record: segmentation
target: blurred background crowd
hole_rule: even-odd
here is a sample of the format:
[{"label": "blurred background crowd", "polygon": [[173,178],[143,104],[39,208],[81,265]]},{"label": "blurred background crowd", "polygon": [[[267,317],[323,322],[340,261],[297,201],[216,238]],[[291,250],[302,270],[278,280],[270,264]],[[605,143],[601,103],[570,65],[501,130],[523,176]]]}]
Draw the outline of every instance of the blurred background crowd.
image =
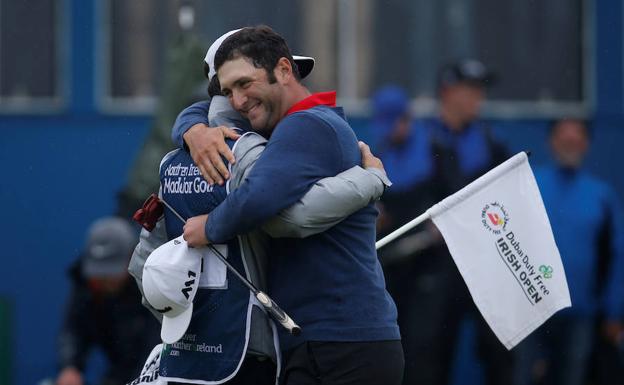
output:
[{"label": "blurred background crowd", "polygon": [[261,1],[151,0],[0,0],[0,166],[6,171],[0,187],[5,219],[1,222],[3,276],[0,282],[0,385],[63,384],[120,384],[133,377],[158,338],[158,324],[140,305],[140,296],[124,271],[139,230],[127,220],[149,194],[158,190],[158,161],[173,147],[169,133],[176,115],[192,101],[206,98],[201,62],[209,44],[223,32],[246,25],[268,24],[285,37],[295,52],[316,57],[316,67],[305,83],[313,91],[336,90],[353,128],[382,160],[393,184],[379,203],[378,236],[382,237],[518,151],[528,151],[566,271],[573,307],[557,314],[517,347],[508,352],[492,334],[476,309],[438,231],[428,222],[381,251],[388,288],[397,304],[406,358],[405,384],[624,384],[624,176],[619,165],[624,164],[624,4],[618,0],[434,0],[265,0]]}]

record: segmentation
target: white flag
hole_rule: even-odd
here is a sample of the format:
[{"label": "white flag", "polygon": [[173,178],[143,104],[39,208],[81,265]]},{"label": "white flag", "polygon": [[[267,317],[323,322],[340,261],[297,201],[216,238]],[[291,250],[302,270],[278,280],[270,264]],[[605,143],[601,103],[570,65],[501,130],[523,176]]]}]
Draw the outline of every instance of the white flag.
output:
[{"label": "white flag", "polygon": [[430,208],[427,212],[442,234],[453,258],[469,289],[474,301],[487,322],[500,341],[509,349],[517,344],[557,311],[571,305],[565,273],[538,187],[528,162],[526,154],[522,151],[461,190]]}]

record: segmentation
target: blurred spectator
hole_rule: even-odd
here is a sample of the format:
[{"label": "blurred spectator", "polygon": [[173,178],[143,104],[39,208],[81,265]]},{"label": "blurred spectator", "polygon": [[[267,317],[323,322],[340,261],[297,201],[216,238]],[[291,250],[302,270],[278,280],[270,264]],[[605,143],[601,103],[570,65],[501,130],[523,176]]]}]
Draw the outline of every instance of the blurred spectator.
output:
[{"label": "blurred spectator", "polygon": [[[585,122],[572,119],[564,119],[553,123],[549,139],[554,162],[538,169],[535,173],[564,265],[573,306],[556,314],[545,324],[516,348],[518,360],[517,384],[541,383],[573,385],[585,383],[591,351],[594,347],[596,323],[600,318],[599,338],[614,349],[622,343],[622,321],[624,298],[624,225],[621,208],[614,191],[606,184],[583,169],[582,164],[589,145],[589,133]],[[603,372],[595,374],[606,384],[624,383],[623,373],[607,375]]]},{"label": "blurred spectator", "polygon": [[127,272],[129,259],[138,241],[137,233],[131,225],[123,219],[111,217],[100,219],[93,223],[89,230],[86,245],[79,260],[72,265],[69,271],[72,287],[63,325],[59,338],[59,350],[60,372],[57,378],[57,385],[82,385],[85,366],[91,349],[97,347],[101,349],[108,359],[109,366],[104,378],[98,383],[102,385],[115,385],[124,384],[139,373],[143,361],[154,345],[158,343],[158,325],[141,304],[141,295]]},{"label": "blurred spectator", "polygon": [[163,156],[175,147],[171,139],[171,128],[179,112],[194,101],[204,99],[206,94],[205,80],[202,76],[201,61],[206,51],[203,45],[196,35],[192,33],[195,23],[195,11],[193,5],[187,1],[182,1],[178,10],[178,21],[179,31],[173,40],[167,53],[162,84],[159,94],[158,105],[153,123],[133,164],[129,171],[127,183],[119,193],[118,206],[118,215],[128,218],[141,206],[147,196],[158,191],[159,183],[158,175],[150,171],[157,169]]},{"label": "blurred spectator", "polygon": [[[385,193],[378,205],[380,213],[377,224],[379,238],[406,223],[423,212],[441,198],[440,183],[435,183],[437,176],[436,158],[432,156],[432,143],[427,131],[414,126],[414,121],[409,112],[408,96],[402,88],[395,86],[386,86],[377,91],[372,97],[373,113],[371,132],[375,149],[384,164],[387,174],[394,184]],[[420,317],[428,317],[428,306],[422,304],[421,296],[414,294],[420,291],[421,280],[427,276],[429,258],[418,258],[419,253],[431,243],[431,234],[437,234],[421,227],[381,249],[379,255],[384,265],[387,287],[397,306],[399,326],[401,330],[406,363],[406,375],[404,383],[410,383],[420,352],[416,348],[414,334],[422,332],[414,329],[418,325]]]},{"label": "blurred spectator", "polygon": [[[478,119],[480,106],[485,96],[485,88],[492,82],[492,74],[477,60],[463,60],[440,69],[439,86],[440,111],[437,117],[417,120],[411,125],[406,120],[406,107],[396,91],[382,90],[375,98],[378,141],[377,151],[393,184],[384,197],[381,218],[392,230],[423,212],[434,203],[455,192],[507,158],[508,154],[502,146],[494,140],[486,126]],[[431,222],[427,222],[421,231],[397,241],[382,251],[390,291],[397,303],[406,361],[405,384],[444,384],[449,382],[455,348],[462,322],[467,314],[476,317],[478,352],[485,370],[486,384],[510,384],[512,377],[512,356],[496,338],[478,312],[460,275],[444,243]],[[392,101],[393,108],[387,108],[387,101]],[[381,232],[390,230],[380,226]],[[388,115],[383,110],[394,112]]]},{"label": "blurred spectator", "polygon": [[404,90],[397,86],[386,86],[376,92],[372,99],[374,109],[372,123],[373,147],[383,162],[389,177],[393,182],[392,188],[387,191],[383,198],[382,212],[378,226],[380,235],[395,229],[420,214],[436,201],[440,194],[434,191],[438,184],[431,182],[435,175],[435,160],[431,155],[431,149],[432,143],[426,130],[415,128],[413,119],[409,111],[408,97]]}]

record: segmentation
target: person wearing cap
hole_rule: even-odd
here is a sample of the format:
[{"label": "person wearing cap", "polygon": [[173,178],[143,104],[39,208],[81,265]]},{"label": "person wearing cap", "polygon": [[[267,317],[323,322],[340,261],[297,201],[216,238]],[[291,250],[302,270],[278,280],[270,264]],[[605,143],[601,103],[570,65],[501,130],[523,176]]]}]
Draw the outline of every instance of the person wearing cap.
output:
[{"label": "person wearing cap", "polygon": [[[405,146],[381,152],[380,156],[387,165],[390,177],[403,173],[402,183],[394,196],[388,195],[384,204],[394,221],[393,227],[400,226],[422,212],[425,208],[462,188],[509,157],[505,148],[493,138],[487,126],[479,118],[481,104],[484,100],[487,87],[493,82],[493,75],[479,60],[465,59],[439,68],[438,80],[439,112],[435,117],[417,119],[411,123]],[[449,384],[454,354],[463,321],[468,317],[475,319],[478,353],[483,365],[487,384],[510,384],[512,374],[512,356],[498,341],[478,312],[442,238],[430,221],[422,225],[422,230],[430,234],[426,247],[410,253],[399,273],[389,277],[389,284],[399,293],[402,333],[406,356],[405,384]],[[419,201],[416,205],[425,204],[418,212],[407,213],[410,200]],[[428,186],[426,195],[418,188],[424,184]]]},{"label": "person wearing cap", "polygon": [[[303,239],[281,238],[272,242],[269,270],[269,294],[302,327],[301,335],[296,337],[280,333],[280,344],[285,360],[282,382],[286,384],[319,383],[398,384],[402,380],[403,358],[395,306],[385,287],[383,275],[375,249],[375,228],[376,210],[371,203],[324,232]],[[216,52],[215,67],[221,90],[236,110],[249,120],[254,131],[270,138],[263,153],[243,183],[208,215],[190,218],[185,227],[184,238],[193,246],[224,241],[257,227],[300,198],[318,180],[361,163],[358,142],[341,109],[335,105],[335,92],[312,94],[300,83],[300,76],[284,39],[266,26],[243,28],[226,39]],[[185,135],[184,139],[192,150],[194,145]]]},{"label": "person wearing cap", "polygon": [[[171,239],[182,233],[182,222],[171,210],[165,210],[164,221],[159,222],[151,233],[143,232],[129,268],[140,283],[146,300],[154,311],[162,313],[161,337],[169,346],[160,361],[160,376],[182,382],[208,381],[212,383],[275,383],[275,362],[279,362],[279,348],[274,345],[275,339],[260,308],[250,301],[248,289],[234,278],[228,278],[223,266],[212,256],[203,255],[203,271],[199,280],[189,280],[190,276],[195,277],[202,268],[198,264],[202,255],[196,255],[200,249],[189,249],[183,240],[177,238],[157,248],[143,261],[147,252],[166,239]],[[336,224],[350,214],[380,196],[388,182],[380,161],[363,146],[363,164],[373,166],[364,170],[357,165],[335,177],[325,178],[317,183],[294,205],[263,225],[261,230],[240,237],[227,243],[228,260],[262,290],[266,290],[267,234],[273,236],[305,237],[318,233]],[[161,164],[161,198],[185,217],[211,211],[225,198],[227,191],[224,186],[210,186],[196,173],[197,168],[187,151],[177,150],[166,155]],[[249,131],[236,141],[228,140],[238,161],[230,166],[232,177],[227,186],[228,190],[235,190],[250,170],[266,145],[266,138]],[[208,115],[211,125],[223,124],[249,129],[249,122],[232,109],[226,98],[221,96],[215,72],[205,71],[210,83],[209,90],[210,98]],[[208,51],[206,62],[211,62],[216,49],[233,31],[216,40]],[[186,184],[198,186],[199,191],[177,188]],[[211,311],[216,303],[228,303],[217,312]],[[211,284],[209,274],[217,281]]]},{"label": "person wearing cap", "polygon": [[[209,101],[200,101],[188,107],[179,114],[175,122],[172,132],[172,140],[180,148],[184,148],[191,153],[203,176],[209,183],[223,184],[230,176],[224,159],[229,163],[235,163],[235,158],[223,138],[237,139],[238,135],[225,125],[212,127],[208,119]],[[224,34],[209,48],[204,60],[204,76],[210,80],[216,75],[214,64],[214,57],[217,49],[225,39],[241,29],[235,29]],[[293,55],[293,60],[296,65],[300,78],[304,79],[312,70],[315,62],[314,58],[300,55]]]},{"label": "person wearing cap", "polygon": [[136,230],[125,220],[115,217],[105,217],[94,222],[89,229],[87,241],[80,259],[73,264],[69,272],[73,284],[62,328],[58,340],[58,349],[60,369],[56,384],[61,385],[80,385],[84,383],[83,375],[89,354],[92,349],[98,347],[104,352],[109,362],[107,371],[97,384],[114,385],[124,384],[138,374],[143,359],[157,340],[157,324],[141,305],[141,296],[127,273],[128,262],[137,240]]}]

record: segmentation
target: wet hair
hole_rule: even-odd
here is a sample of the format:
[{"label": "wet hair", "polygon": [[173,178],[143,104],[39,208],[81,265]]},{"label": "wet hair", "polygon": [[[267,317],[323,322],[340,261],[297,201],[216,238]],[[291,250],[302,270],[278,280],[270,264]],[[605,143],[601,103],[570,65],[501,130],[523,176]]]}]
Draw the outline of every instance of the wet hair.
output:
[{"label": "wet hair", "polygon": [[291,64],[292,70],[296,80],[300,82],[300,75],[297,66],[294,61],[290,50],[285,40],[278,34],[269,27],[265,25],[248,27],[241,30],[228,37],[220,46],[215,55],[215,69],[217,70],[227,61],[236,59],[242,57],[249,59],[254,67],[265,69],[270,83],[275,83],[277,80],[274,75],[273,71],[279,60],[283,57],[287,58]]}]

